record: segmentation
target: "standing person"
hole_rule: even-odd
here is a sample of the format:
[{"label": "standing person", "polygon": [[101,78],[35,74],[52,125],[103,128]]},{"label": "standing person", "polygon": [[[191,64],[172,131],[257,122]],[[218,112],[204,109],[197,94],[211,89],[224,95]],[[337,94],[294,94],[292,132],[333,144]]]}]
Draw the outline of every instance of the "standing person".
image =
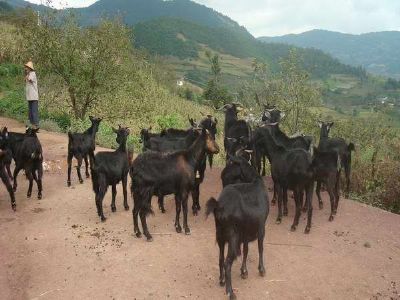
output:
[{"label": "standing person", "polygon": [[26,100],[28,101],[29,109],[29,119],[33,129],[39,128],[39,119],[38,104],[39,96],[38,92],[37,77],[31,60],[24,65],[25,69],[26,95]]}]

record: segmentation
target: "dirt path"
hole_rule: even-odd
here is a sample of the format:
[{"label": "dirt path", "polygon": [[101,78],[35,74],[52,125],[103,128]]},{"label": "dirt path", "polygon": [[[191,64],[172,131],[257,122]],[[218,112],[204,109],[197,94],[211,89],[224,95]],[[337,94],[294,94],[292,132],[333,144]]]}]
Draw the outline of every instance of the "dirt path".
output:
[{"label": "dirt path", "polygon": [[[0,186],[0,299],[225,299],[224,290],[218,286],[218,248],[215,242],[214,223],[212,218],[205,220],[204,215],[188,217],[193,235],[175,234],[173,223],[175,212],[174,203],[169,197],[166,203],[167,213],[163,215],[157,212],[155,216],[147,219],[155,242],[150,243],[132,236],[132,223],[131,212],[123,211],[121,187],[117,199],[117,212],[112,214],[110,208],[111,196],[109,192],[104,202],[107,222],[102,225],[97,216],[90,181],[78,185],[75,172],[72,189],[66,187],[66,158],[67,137],[63,135],[41,131],[39,136],[44,148],[44,156],[49,169],[44,176],[44,200],[26,199],[27,182],[21,173],[17,195],[17,213],[12,212],[4,186]],[[249,260],[249,276],[247,280],[240,279],[240,258],[233,266],[233,283],[239,299],[400,299],[400,216],[347,200],[341,201],[335,222],[328,222],[329,213],[327,197],[324,197],[325,208],[320,211],[314,198],[314,217],[311,235],[304,235],[305,220],[303,216],[297,232],[293,233],[289,231],[294,212],[293,201],[290,201],[289,214],[280,226],[275,224],[276,207],[272,207],[267,226],[265,245],[266,277],[260,278],[257,271],[257,247],[254,243],[250,245]],[[219,169],[207,170],[205,183],[201,187],[201,207],[210,196],[217,196],[221,188]],[[9,129],[23,131],[21,125],[12,120],[0,118],[0,126],[8,125]],[[156,212],[156,201],[152,204]]]}]

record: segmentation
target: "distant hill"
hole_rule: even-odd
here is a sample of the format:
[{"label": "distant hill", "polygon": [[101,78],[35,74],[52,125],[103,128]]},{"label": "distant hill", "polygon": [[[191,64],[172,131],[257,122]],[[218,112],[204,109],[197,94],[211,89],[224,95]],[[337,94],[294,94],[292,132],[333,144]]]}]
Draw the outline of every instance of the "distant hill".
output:
[{"label": "distant hill", "polygon": [[299,34],[292,34],[275,37],[260,37],[259,40],[269,43],[282,43],[307,48],[316,48],[330,54],[344,63],[356,66],[363,66],[368,71],[375,74],[393,77],[400,79],[400,31],[390,31],[369,33],[358,35],[346,34],[323,30],[313,30]]},{"label": "distant hill", "polygon": [[5,12],[9,12],[13,10],[13,7],[8,3],[4,1],[0,1],[0,13]]},{"label": "distant hill", "polygon": [[[135,45],[146,49],[153,54],[178,57],[180,59],[197,59],[200,55],[199,50],[205,47],[211,50],[243,59],[258,58],[267,62],[272,70],[276,70],[280,59],[286,56],[292,46],[272,43],[264,43],[256,39],[243,27],[236,22],[212,9],[189,0],[173,0],[169,1],[157,0],[101,0],[86,8],[74,8],[83,25],[95,24],[102,16],[110,17],[121,16],[126,24],[134,27]],[[331,74],[346,74],[361,77],[365,76],[364,71],[344,64],[319,50],[298,48],[304,60],[304,67],[316,78],[326,78]],[[32,5],[24,0],[6,0],[14,6]],[[36,9],[40,7],[32,6]]]}]

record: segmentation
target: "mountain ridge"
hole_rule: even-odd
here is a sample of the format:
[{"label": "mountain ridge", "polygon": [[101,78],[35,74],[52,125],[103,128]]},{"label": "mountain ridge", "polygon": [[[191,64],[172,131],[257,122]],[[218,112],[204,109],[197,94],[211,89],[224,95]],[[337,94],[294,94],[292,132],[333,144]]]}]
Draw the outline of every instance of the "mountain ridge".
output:
[{"label": "mountain ridge", "polygon": [[258,40],[269,43],[277,43],[291,45],[304,48],[315,48],[323,51],[338,59],[343,63],[355,66],[361,66],[371,73],[389,77],[400,78],[400,31],[385,31],[356,34],[342,33],[333,31],[317,29],[297,34],[291,34],[273,37],[259,37]]}]

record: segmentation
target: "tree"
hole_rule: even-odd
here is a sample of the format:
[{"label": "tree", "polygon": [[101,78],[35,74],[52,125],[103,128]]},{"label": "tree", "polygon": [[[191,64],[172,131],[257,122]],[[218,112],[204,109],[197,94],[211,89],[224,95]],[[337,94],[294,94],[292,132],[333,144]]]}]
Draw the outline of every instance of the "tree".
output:
[{"label": "tree", "polygon": [[123,82],[123,65],[129,58],[132,51],[132,33],[120,21],[102,21],[96,27],[81,28],[78,24],[76,18],[70,13],[63,17],[53,12],[48,12],[38,25],[34,20],[23,30],[23,34],[28,42],[27,53],[39,66],[41,72],[59,76],[68,91],[68,104],[72,110],[75,118],[84,119],[89,109],[99,102],[101,97],[117,89]]},{"label": "tree", "polygon": [[309,73],[302,68],[301,59],[295,49],[292,49],[287,57],[280,62],[280,66],[281,70],[276,80],[273,80],[269,85],[269,91],[268,95],[272,99],[272,103],[278,104],[280,109],[285,111],[287,117],[286,124],[291,133],[295,133],[305,129],[314,127],[316,117],[315,112],[312,111],[312,107],[320,105],[320,94],[317,88],[311,83]]},{"label": "tree", "polygon": [[210,67],[212,77],[209,81],[205,90],[204,91],[203,95],[205,99],[209,100],[213,103],[214,107],[218,107],[232,100],[232,98],[229,94],[228,90],[220,84],[220,76],[222,70],[219,61],[219,54],[212,54],[209,50],[205,53],[209,60],[211,66]]}]

